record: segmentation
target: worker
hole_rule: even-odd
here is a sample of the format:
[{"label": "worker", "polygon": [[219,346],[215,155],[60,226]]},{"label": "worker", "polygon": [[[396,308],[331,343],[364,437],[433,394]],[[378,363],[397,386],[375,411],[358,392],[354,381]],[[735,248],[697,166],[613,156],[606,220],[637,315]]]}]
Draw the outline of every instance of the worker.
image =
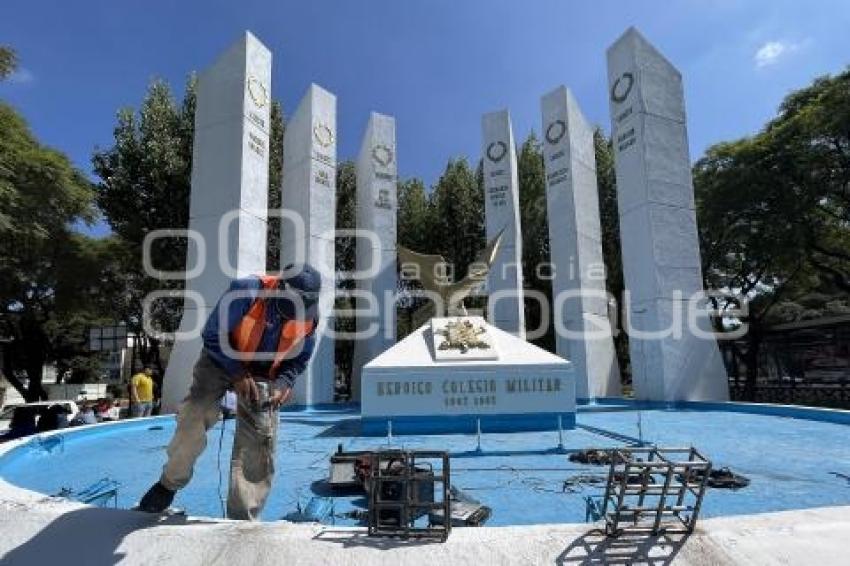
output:
[{"label": "worker", "polygon": [[[227,516],[232,519],[255,520],[259,517],[271,488],[278,419],[278,408],[290,398],[296,378],[305,368],[314,348],[314,334],[318,321],[318,300],[322,277],[310,265],[304,265],[297,269],[287,265],[282,276],[253,276],[234,280],[211,313],[202,331],[203,347],[193,373],[193,380],[188,396],[179,410],[177,427],[167,450],[168,459],[160,478],[141,499],[138,509],[158,514],[168,509],[177,491],[190,482],[194,464],[206,446],[206,432],[218,421],[220,400],[229,388],[237,393],[236,427],[231,463]],[[269,389],[268,402],[263,405],[261,392]]]}]

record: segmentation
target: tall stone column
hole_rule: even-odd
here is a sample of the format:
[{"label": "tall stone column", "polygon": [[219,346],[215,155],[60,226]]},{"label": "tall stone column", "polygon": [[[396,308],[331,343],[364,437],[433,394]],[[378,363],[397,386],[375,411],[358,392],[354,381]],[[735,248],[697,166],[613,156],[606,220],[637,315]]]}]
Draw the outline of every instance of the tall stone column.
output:
[{"label": "tall stone column", "polygon": [[602,252],[600,218],[593,132],[571,92],[562,86],[542,97],[543,147],[547,186],[547,204],[551,259],[554,277],[552,282],[556,321],[561,321],[568,333],[556,332],[556,350],[559,355],[570,360],[576,367],[576,396],[581,399],[621,395],[619,368],[613,342],[606,295],[605,270]]},{"label": "tall stone column", "polygon": [[[396,343],[395,294],[396,290],[397,188],[397,171],[394,117],[372,112],[362,143],[357,163],[356,226],[358,230],[371,231],[374,235],[372,240],[362,237],[356,238],[356,270],[361,273],[371,271],[376,275],[358,278],[357,289],[373,296],[372,303],[375,316],[357,316],[357,331],[366,332],[373,328],[376,333],[370,337],[357,339],[355,344],[352,385],[352,400],[360,401],[361,370],[364,365]],[[365,310],[367,302],[357,299],[361,310]]]},{"label": "tall stone column", "polygon": [[[703,290],[682,81],[679,71],[635,29],[630,27],[607,51],[610,108],[615,156],[623,263],[626,287],[631,294],[630,321],[630,353],[633,382],[637,398],[656,400],[724,400],[728,398],[728,384],[725,369],[714,337],[700,337],[694,330],[711,331],[710,321],[704,309],[699,311],[694,324],[689,324],[687,297]],[[634,330],[660,333],[660,337],[637,336]]]},{"label": "tall stone column", "polygon": [[212,67],[198,76],[191,186],[189,228],[205,242],[205,254],[200,258],[198,246],[190,242],[187,257],[187,272],[203,262],[204,268],[198,277],[186,279],[186,289],[202,297],[199,302],[186,298],[180,333],[198,329],[190,338],[177,340],[170,357],[163,385],[163,411],[173,412],[187,393],[192,379],[192,369],[202,347],[199,333],[211,310],[234,278],[265,272],[271,77],[271,52],[250,33],[246,34],[222,55]]},{"label": "tall stone column", "polygon": [[297,380],[295,390],[295,404],[310,406],[333,401],[335,374],[335,359],[334,342],[328,331],[334,329],[335,269],[336,163],[336,97],[313,83],[287,124],[285,132],[282,195],[283,209],[288,213],[294,213],[301,221],[300,228],[289,218],[283,218],[281,233],[281,265],[296,264],[305,260],[322,274],[322,289],[319,301],[320,321],[316,334],[316,348],[307,369]]},{"label": "tall stone column", "polygon": [[522,277],[522,242],[519,209],[517,159],[509,112],[505,110],[485,114],[482,119],[482,145],[485,200],[486,234],[488,241],[504,229],[500,249],[488,275],[487,288],[491,303],[488,307],[493,316],[491,324],[520,338],[525,339],[525,324]]}]

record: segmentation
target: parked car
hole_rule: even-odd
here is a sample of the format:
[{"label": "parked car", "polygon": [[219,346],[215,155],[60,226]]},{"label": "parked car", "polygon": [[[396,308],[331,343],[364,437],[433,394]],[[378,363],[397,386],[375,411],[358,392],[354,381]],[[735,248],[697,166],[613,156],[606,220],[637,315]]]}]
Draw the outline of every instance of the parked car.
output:
[{"label": "parked car", "polygon": [[73,419],[79,411],[79,409],[75,401],[69,400],[55,400],[51,401],[46,401],[23,404],[8,405],[0,411],[0,434],[5,433],[8,429],[15,411],[23,407],[34,408],[40,414],[46,411],[49,407],[57,404],[63,406],[68,413],[67,417],[69,421]]}]

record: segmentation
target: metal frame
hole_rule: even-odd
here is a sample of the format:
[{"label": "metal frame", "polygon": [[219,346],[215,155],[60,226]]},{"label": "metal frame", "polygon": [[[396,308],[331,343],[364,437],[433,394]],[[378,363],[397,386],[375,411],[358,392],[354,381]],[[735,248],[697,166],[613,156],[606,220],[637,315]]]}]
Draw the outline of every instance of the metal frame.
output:
[{"label": "metal frame", "polygon": [[[795,404],[841,408],[850,408],[850,315],[839,316],[775,325],[765,328],[760,343],[757,360],[752,360],[749,355],[751,345],[748,337],[735,340],[723,340],[719,342],[729,375],[730,393],[732,400],[770,403]],[[756,381],[751,383],[747,380],[748,366],[755,362]]]},{"label": "metal frame", "polygon": [[[689,533],[695,529],[712,463],[694,448],[641,448],[615,449],[611,451],[611,461],[603,504],[602,515],[606,524],[606,535],[616,536],[623,530],[622,523],[629,522],[632,528],[647,529],[656,534],[663,530],[669,530],[669,521],[661,523],[666,516],[675,519]],[[629,478],[638,481],[630,483]]]},{"label": "metal frame", "polygon": [[[442,509],[445,518],[451,516],[450,487],[450,466],[448,453],[443,451],[420,451],[384,450],[371,453],[370,475],[368,479],[368,535],[409,538],[433,538],[446,541],[451,529],[451,521],[446,521],[441,525],[434,525],[429,523],[427,527],[415,527],[415,521],[435,509]],[[433,483],[435,495],[439,484],[442,490],[442,498],[438,501],[419,501],[419,485],[423,482]],[[401,490],[399,499],[387,500],[382,498],[382,487],[387,483],[400,484]],[[417,470],[417,461],[420,466],[430,464],[428,461],[440,460],[441,470],[435,470],[431,465],[431,471],[424,473]],[[390,464],[401,461],[402,465],[400,472],[390,470]],[[388,510],[399,522],[382,520]]]}]

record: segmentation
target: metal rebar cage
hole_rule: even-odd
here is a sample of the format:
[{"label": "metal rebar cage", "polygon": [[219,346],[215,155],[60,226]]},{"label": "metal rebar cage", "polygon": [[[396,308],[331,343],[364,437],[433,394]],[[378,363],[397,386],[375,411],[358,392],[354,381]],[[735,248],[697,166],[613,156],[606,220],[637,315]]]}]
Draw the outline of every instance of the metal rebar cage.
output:
[{"label": "metal rebar cage", "polygon": [[450,489],[450,465],[448,453],[444,451],[422,451],[382,450],[371,454],[371,462],[367,484],[368,492],[368,535],[373,536],[432,538],[446,541],[451,529],[451,521],[445,521],[441,524],[431,524],[427,515],[433,510],[441,510],[444,517],[451,517]]},{"label": "metal rebar cage", "polygon": [[670,530],[671,522],[688,533],[694,530],[701,506],[712,463],[694,448],[651,448],[615,449],[611,451],[611,461],[603,504],[602,514],[606,524],[606,533],[610,536],[618,535],[626,523],[629,528],[646,529],[656,534],[663,530]]}]

